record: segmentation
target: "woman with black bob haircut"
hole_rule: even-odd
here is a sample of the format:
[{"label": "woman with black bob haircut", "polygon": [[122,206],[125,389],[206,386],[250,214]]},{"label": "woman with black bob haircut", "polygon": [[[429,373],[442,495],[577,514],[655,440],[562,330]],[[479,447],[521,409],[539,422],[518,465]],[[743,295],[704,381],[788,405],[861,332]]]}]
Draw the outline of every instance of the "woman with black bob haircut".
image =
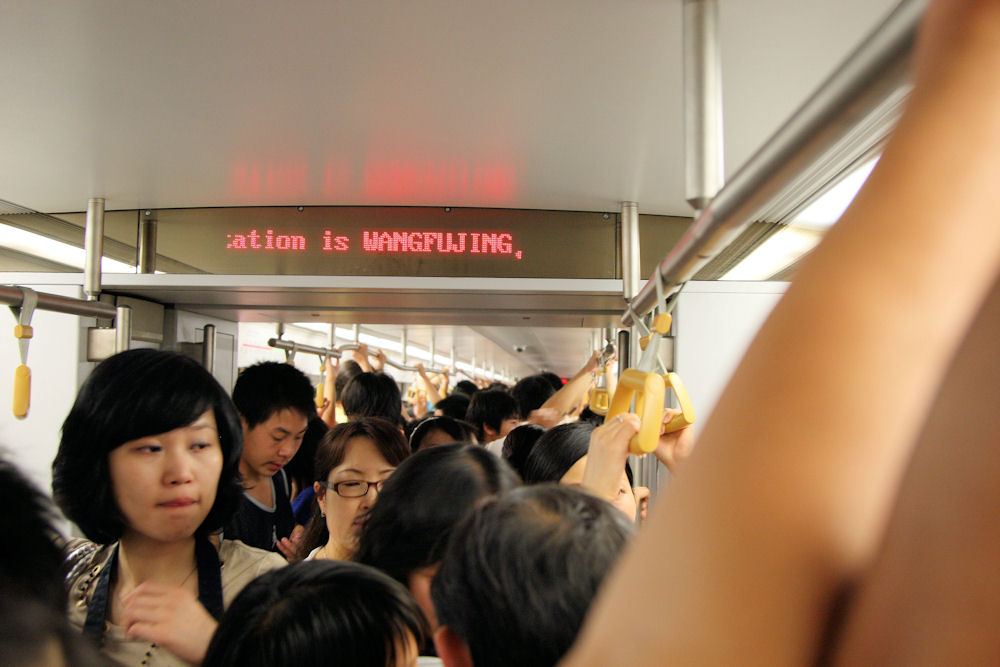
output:
[{"label": "woman with black bob haircut", "polygon": [[117,661],[148,664],[154,654],[156,663],[181,664],[200,661],[223,608],[249,579],[285,563],[279,556],[232,541],[222,541],[217,549],[208,537],[225,524],[241,496],[238,468],[242,446],[242,430],[236,410],[222,386],[196,362],[177,353],[140,349],[114,355],[97,366],[84,383],[63,425],[59,448],[53,463],[53,498],[63,512],[90,540],[72,540],[67,546],[70,621]]},{"label": "woman with black bob haircut", "polygon": [[404,461],[386,481],[378,502],[374,504],[362,529],[355,561],[378,568],[407,587],[414,596],[428,620],[432,632],[437,628],[436,617],[430,599],[430,583],[438,568],[451,532],[456,525],[482,502],[519,486],[520,480],[515,472],[501,459],[480,446],[455,443],[420,450]]},{"label": "woman with black bob haircut", "polygon": [[[579,486],[583,478],[594,425],[586,422],[572,422],[554,427],[540,436],[529,453],[521,471],[525,484],[535,484],[547,482],[556,482],[564,485]],[[635,521],[639,503],[633,485],[633,473],[627,460],[621,478],[617,498],[611,502],[628,516],[630,520]]]},{"label": "woman with black bob haircut", "polygon": [[246,586],[233,602],[213,638],[203,663],[204,667],[269,667],[273,665],[322,666],[340,664],[361,667],[408,667],[414,664],[418,648],[426,639],[428,631],[420,610],[402,585],[377,570],[355,563],[340,561],[305,561],[264,575]]}]

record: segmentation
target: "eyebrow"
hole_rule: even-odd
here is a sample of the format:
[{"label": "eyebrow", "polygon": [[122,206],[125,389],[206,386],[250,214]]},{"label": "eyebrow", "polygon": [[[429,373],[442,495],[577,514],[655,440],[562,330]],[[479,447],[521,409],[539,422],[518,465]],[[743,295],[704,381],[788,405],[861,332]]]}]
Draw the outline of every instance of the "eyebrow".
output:
[{"label": "eyebrow", "polygon": [[205,429],[210,429],[217,432],[218,431],[217,427],[207,422],[207,420],[203,420],[199,419],[191,424],[189,427],[191,428],[200,430]]},{"label": "eyebrow", "polygon": [[[335,474],[349,473],[364,474],[361,470],[354,468],[348,468],[336,472]],[[378,473],[382,473],[393,472],[396,468],[386,468],[378,471]]]}]

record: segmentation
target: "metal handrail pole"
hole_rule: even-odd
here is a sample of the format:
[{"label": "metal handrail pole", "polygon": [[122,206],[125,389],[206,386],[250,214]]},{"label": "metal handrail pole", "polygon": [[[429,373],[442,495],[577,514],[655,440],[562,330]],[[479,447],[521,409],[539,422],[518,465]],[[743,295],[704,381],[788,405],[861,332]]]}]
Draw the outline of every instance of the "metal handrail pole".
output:
[{"label": "metal handrail pole", "polygon": [[676,246],[667,254],[621,318],[624,327],[633,324],[632,311],[642,316],[656,306],[656,287],[652,277],[662,276],[664,295],[670,295],[740,234],[788,184],[851,132],[860,118],[864,118],[893,94],[909,84],[908,66],[918,26],[928,0],[903,0],[896,8],[758,151],[740,169],[701,213]]},{"label": "metal handrail pole", "polygon": [[[80,316],[111,319],[115,317],[116,311],[115,306],[99,301],[91,301],[40,292],[38,292],[38,302],[35,309]],[[23,296],[20,287],[0,286],[0,304],[18,307],[22,304]]]}]

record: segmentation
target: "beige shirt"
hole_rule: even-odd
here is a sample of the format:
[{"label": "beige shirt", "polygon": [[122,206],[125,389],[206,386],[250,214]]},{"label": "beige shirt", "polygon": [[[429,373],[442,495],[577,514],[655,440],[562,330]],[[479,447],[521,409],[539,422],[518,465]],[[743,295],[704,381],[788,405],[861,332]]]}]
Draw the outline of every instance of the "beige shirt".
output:
[{"label": "beige shirt", "polygon": [[[286,561],[278,554],[251,547],[234,540],[223,540],[219,552],[219,558],[222,565],[221,574],[223,601],[225,609],[245,585],[263,573],[287,565]],[[126,638],[123,627],[107,623],[104,638],[103,653],[120,664],[135,665],[145,664],[156,666],[182,666],[190,664],[178,658],[161,646],[151,650],[150,642]],[[68,582],[71,591],[67,614],[72,625],[81,631],[86,619],[87,607],[100,574],[111,553],[111,547],[104,547],[95,552],[81,574]],[[74,541],[77,548],[86,541]]]}]

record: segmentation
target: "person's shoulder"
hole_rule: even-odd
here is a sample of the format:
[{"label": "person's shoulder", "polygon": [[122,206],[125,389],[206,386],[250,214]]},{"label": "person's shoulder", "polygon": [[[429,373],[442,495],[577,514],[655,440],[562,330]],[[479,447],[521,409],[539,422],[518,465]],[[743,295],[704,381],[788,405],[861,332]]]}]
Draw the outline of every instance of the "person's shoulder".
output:
[{"label": "person's shoulder", "polygon": [[238,540],[223,539],[219,551],[219,557],[223,567],[223,575],[233,577],[250,574],[254,577],[267,571],[279,568],[287,565],[287,561],[277,553],[250,546]]},{"label": "person's shoulder", "polygon": [[83,538],[71,538],[64,541],[62,545],[62,550],[65,566],[65,577],[67,582],[72,582],[81,576],[90,572],[94,567],[102,565],[110,554],[110,545],[102,545]]},{"label": "person's shoulder", "polygon": [[499,457],[502,457],[503,445],[504,445],[505,437],[501,437],[486,444],[484,448]]}]

